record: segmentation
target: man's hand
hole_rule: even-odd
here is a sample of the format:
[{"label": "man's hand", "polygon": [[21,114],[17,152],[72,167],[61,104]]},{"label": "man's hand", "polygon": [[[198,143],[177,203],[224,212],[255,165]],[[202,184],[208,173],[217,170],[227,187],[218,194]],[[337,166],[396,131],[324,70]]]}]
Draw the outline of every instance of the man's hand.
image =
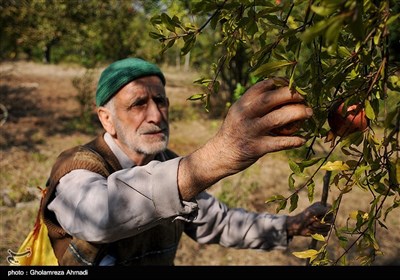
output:
[{"label": "man's hand", "polygon": [[292,91],[288,88],[286,80],[281,78],[275,78],[262,81],[249,88],[246,92],[230,109],[221,127],[214,140],[218,141],[226,156],[233,173],[243,170],[252,164],[265,154],[277,151],[299,147],[305,143],[306,139],[296,136],[277,136],[272,131],[277,128],[295,122],[304,120],[311,117],[313,112],[311,108],[307,107],[304,103],[304,99],[298,92]]},{"label": "man's hand", "polygon": [[243,170],[251,165],[267,153],[299,147],[307,141],[300,136],[278,136],[271,131],[275,129],[293,122],[304,120],[312,116],[312,109],[304,105],[304,99],[299,93],[291,91],[287,85],[287,80],[280,78],[275,78],[262,81],[249,88],[239,100],[232,105],[220,129],[215,136],[199,149],[181,160],[178,172],[178,185],[182,199],[190,199],[202,191],[223,178]]},{"label": "man's hand", "polygon": [[328,212],[330,210],[330,206],[324,206],[322,203],[318,202],[313,204],[300,213],[294,216],[288,216],[287,219],[286,224],[288,236],[292,237],[296,235],[306,236],[310,236],[312,234],[318,233],[326,236],[331,228],[331,224],[333,221],[333,214]]}]

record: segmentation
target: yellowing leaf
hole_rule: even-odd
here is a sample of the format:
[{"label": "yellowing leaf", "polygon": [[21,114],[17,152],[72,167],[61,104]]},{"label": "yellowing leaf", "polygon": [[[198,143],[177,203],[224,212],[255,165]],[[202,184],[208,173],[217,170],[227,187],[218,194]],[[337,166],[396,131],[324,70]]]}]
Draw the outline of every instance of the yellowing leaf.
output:
[{"label": "yellowing leaf", "polygon": [[349,218],[353,220],[356,220],[357,219],[358,211],[356,210],[349,213]]},{"label": "yellowing leaf", "polygon": [[318,251],[313,249],[310,249],[305,251],[299,252],[293,252],[292,254],[295,256],[299,258],[313,258],[313,259],[318,255]]},{"label": "yellowing leaf", "polygon": [[362,219],[364,221],[365,221],[369,218],[369,214],[366,212],[364,212],[359,210],[355,210],[349,213],[349,218],[355,220],[357,220],[358,217]]},{"label": "yellowing leaf", "polygon": [[323,235],[319,234],[312,234],[311,237],[316,240],[320,241],[325,242],[325,239]]},{"label": "yellowing leaf", "polygon": [[334,171],[338,171],[349,170],[350,168],[347,164],[342,162],[343,161],[337,161],[333,162],[328,162],[323,166],[320,168],[323,170]]}]

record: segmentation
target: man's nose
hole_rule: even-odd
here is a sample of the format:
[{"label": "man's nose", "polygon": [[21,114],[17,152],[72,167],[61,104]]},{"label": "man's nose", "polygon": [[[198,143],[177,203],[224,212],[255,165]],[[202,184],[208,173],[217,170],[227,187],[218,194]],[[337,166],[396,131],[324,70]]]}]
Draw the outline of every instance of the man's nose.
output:
[{"label": "man's nose", "polygon": [[146,117],[148,122],[156,123],[157,124],[161,123],[163,116],[162,118],[162,113],[160,109],[154,101],[150,101],[149,104],[147,111],[147,115]]}]

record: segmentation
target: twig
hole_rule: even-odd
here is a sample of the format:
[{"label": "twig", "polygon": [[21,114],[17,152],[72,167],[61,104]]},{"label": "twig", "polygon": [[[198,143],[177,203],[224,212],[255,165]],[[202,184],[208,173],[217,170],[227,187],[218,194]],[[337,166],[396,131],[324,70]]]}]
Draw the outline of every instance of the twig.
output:
[{"label": "twig", "polygon": [[[332,171],[327,170],[323,178],[323,186],[321,198],[321,203],[325,206],[327,205],[327,201],[329,190],[329,183]],[[309,249],[315,249],[317,245],[318,240],[317,240],[313,238],[310,244]],[[306,261],[306,266],[308,266],[312,263],[310,263],[310,259],[309,257]]]}]

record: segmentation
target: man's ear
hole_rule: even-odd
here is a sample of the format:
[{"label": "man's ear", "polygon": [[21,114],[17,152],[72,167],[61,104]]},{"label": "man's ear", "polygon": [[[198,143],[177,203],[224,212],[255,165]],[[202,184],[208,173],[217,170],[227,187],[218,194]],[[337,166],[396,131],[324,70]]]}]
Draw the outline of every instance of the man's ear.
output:
[{"label": "man's ear", "polygon": [[111,112],[107,108],[100,106],[97,110],[97,114],[100,121],[103,127],[107,132],[113,136],[115,136],[116,132],[115,129]]}]

